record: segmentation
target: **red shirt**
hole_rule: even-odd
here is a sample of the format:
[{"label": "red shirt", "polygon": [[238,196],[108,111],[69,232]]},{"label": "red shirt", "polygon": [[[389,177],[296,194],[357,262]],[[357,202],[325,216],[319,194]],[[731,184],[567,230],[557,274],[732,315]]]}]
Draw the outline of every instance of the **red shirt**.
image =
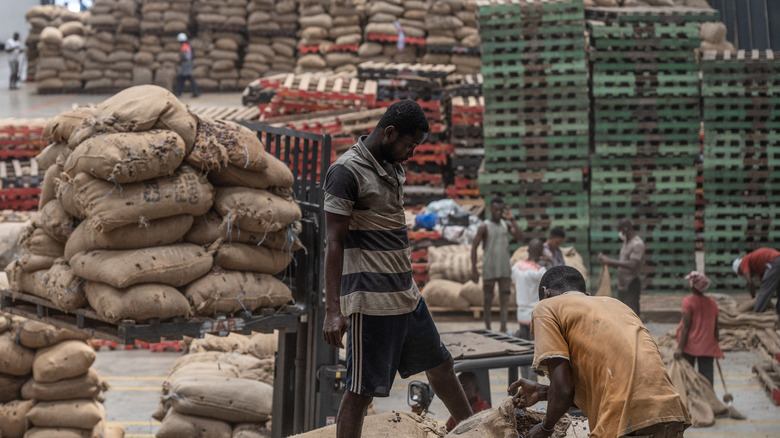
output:
[{"label": "red shirt", "polygon": [[[489,404],[483,399],[478,395],[477,398],[471,407],[474,414],[491,408]],[[457,425],[455,419],[451,416],[447,422],[446,427],[447,431],[451,431]]]},{"label": "red shirt", "polygon": [[[684,298],[682,305],[682,313],[691,313],[691,325],[688,336],[688,340],[683,352],[693,356],[701,356],[723,358],[724,356],[715,337],[715,328],[719,312],[717,304],[712,298],[701,295],[692,294]],[[677,330],[677,339],[679,343],[683,324],[681,320]]]},{"label": "red shirt", "polygon": [[744,256],[740,264],[739,270],[746,276],[754,275],[763,276],[766,270],[766,264],[772,262],[776,257],[780,256],[780,251],[770,248],[760,248]]}]

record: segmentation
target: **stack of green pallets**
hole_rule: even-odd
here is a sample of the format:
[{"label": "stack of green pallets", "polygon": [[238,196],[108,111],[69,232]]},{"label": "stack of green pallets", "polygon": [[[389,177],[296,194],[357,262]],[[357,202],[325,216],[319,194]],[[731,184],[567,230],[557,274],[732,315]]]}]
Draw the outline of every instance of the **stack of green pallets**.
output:
[{"label": "stack of green pallets", "polygon": [[590,55],[594,152],[591,158],[590,227],[591,262],[598,265],[597,256],[601,251],[616,258],[620,245],[616,225],[620,218],[629,217],[646,244],[646,263],[644,271],[644,290],[648,292],[685,291],[684,275],[695,268],[695,233],[696,159],[701,152],[700,132],[699,74],[695,51],[700,44],[698,28],[701,21],[718,21],[715,11],[685,8],[589,8],[586,12],[590,37]]},{"label": "stack of green pallets", "polygon": [[734,53],[703,52],[701,62],[705,132],[704,139],[704,167],[703,174],[705,205],[705,271],[718,287],[719,291],[732,292],[744,292],[746,283],[733,273],[731,266],[733,260],[759,247],[776,247],[780,237],[780,175],[777,171],[780,165],[780,53],[755,51],[746,53],[742,51]]},{"label": "stack of green pallets", "polygon": [[485,160],[479,175],[479,191],[488,203],[497,195],[504,198],[528,236],[545,237],[552,227],[563,226],[567,234],[565,246],[575,245],[582,254],[587,252],[589,218],[586,186],[582,179],[588,163],[589,106],[584,28],[585,22],[582,0],[480,0],[478,4],[478,15],[483,51],[484,138]]}]

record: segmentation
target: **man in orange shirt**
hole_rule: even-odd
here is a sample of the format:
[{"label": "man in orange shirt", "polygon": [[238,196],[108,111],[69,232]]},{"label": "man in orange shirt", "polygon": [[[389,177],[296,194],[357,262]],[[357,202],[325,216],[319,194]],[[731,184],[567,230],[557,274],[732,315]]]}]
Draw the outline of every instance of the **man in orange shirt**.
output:
[{"label": "man in orange shirt", "polygon": [[667,373],[656,344],[634,311],[615,298],[585,295],[585,280],[577,270],[569,266],[552,267],[541,279],[539,289],[539,302],[533,310],[532,330],[535,337],[534,368],[549,372],[550,386],[522,379],[509,386],[509,393],[514,395],[515,407],[524,408],[547,399],[547,412],[544,420],[529,431],[525,438],[547,437],[551,435],[558,420],[574,403],[587,416],[592,438],[607,438],[630,436],[679,437],[690,424],[689,416]]},{"label": "man in orange shirt", "polygon": [[[732,265],[734,272],[745,277],[747,281],[747,287],[751,296],[756,298],[753,311],[757,313],[764,312],[770,303],[772,296],[776,294],[780,291],[780,256],[780,251],[770,248],[760,248],[740,258],[736,259]],[[752,276],[758,276],[762,277],[758,294],[756,295],[756,286],[753,281]],[[780,296],[775,307],[780,317]]]}]

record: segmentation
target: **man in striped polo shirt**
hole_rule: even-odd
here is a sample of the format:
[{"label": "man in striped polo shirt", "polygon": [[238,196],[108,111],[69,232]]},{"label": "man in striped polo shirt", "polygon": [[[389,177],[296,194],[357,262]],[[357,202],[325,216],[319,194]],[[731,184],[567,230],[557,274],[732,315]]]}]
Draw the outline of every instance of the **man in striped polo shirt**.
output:
[{"label": "man in striped polo shirt", "polygon": [[473,414],[467,399],[453,369],[453,359],[440,340],[436,327],[413,279],[408,236],[403,207],[403,187],[406,172],[401,164],[413,156],[415,148],[425,140],[430,127],[422,109],[415,101],[403,100],[390,106],[370,135],[363,137],[330,167],[325,180],[325,202],[327,241],[325,266],[326,284],[326,311],[323,332],[326,343],[343,349],[342,337],[347,328],[347,388],[337,416],[338,437],[361,437],[364,413],[374,397],[387,397],[397,371],[404,378],[425,371],[434,390],[458,422]]}]

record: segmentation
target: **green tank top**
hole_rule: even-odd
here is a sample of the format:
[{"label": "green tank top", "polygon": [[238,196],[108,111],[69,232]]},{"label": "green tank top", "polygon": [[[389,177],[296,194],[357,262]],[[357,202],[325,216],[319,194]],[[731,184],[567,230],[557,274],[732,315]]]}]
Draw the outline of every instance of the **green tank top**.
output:
[{"label": "green tank top", "polygon": [[483,279],[488,279],[507,278],[511,277],[510,255],[508,247],[509,243],[509,237],[508,228],[505,221],[501,220],[498,224],[491,220],[486,221],[487,232],[487,236],[484,240],[483,267]]}]

